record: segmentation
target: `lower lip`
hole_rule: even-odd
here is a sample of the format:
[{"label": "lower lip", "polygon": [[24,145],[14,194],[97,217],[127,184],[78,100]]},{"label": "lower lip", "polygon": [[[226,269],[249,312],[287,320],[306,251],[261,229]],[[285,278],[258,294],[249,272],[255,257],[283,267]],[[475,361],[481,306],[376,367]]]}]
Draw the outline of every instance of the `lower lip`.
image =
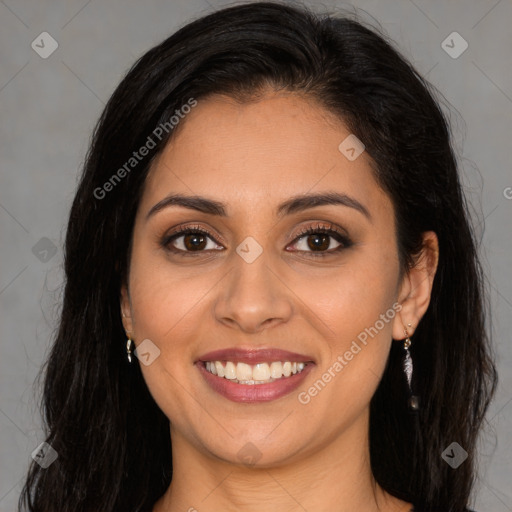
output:
[{"label": "lower lip", "polygon": [[313,363],[308,363],[301,372],[287,377],[283,377],[273,382],[262,384],[257,384],[251,385],[234,383],[223,377],[219,377],[206,370],[203,362],[199,361],[195,364],[203,376],[212,389],[231,401],[238,402],[265,402],[275,400],[290,393],[298,387],[304,380],[314,365]]}]

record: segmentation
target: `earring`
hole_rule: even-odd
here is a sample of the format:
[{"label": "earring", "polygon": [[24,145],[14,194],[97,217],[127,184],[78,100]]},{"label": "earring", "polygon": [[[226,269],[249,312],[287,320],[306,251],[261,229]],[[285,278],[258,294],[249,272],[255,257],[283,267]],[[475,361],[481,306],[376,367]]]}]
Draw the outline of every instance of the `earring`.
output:
[{"label": "earring", "polygon": [[[404,333],[406,337],[404,341],[403,347],[405,351],[405,355],[403,361],[403,369],[406,377],[409,393],[408,406],[411,411],[419,411],[419,396],[413,394],[412,388],[413,363],[409,349],[412,343],[408,331],[404,326]],[[412,327],[410,323],[407,323],[408,327]]]},{"label": "earring", "polygon": [[130,364],[132,361],[131,355],[132,343],[131,337],[128,337],[126,344],[126,347],[127,357]]}]

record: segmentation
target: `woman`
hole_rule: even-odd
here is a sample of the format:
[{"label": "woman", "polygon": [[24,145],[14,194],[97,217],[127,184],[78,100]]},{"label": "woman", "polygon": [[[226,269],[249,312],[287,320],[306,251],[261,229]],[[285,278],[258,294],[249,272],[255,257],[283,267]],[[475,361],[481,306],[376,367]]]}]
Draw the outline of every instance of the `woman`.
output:
[{"label": "woman", "polygon": [[316,15],[306,9],[273,3],[253,3],[227,8],[190,23],[140,58],[117,88],[99,121],[70,215],[65,248],[66,283],[61,322],[47,365],[44,398],[47,444],[30,468],[19,506],[31,511],[296,511],[465,511],[469,505],[475,471],[476,439],[497,380],[486,333],[483,279],[446,122],[426,83],[382,36],[350,18]]}]

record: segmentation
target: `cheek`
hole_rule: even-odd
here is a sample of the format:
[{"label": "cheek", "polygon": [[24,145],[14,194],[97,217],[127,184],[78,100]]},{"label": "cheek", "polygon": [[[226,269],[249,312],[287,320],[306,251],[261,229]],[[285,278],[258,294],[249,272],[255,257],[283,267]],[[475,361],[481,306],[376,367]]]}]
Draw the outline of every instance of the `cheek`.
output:
[{"label": "cheek", "polygon": [[193,314],[194,309],[201,301],[205,294],[205,286],[211,288],[214,283],[208,273],[204,272],[201,279],[190,279],[190,275],[178,266],[169,262],[166,258],[163,250],[150,248],[148,240],[142,240],[138,244],[132,255],[130,275],[130,287],[135,325],[135,331],[137,338],[148,337],[162,344],[168,340],[178,343],[183,336],[177,335]]},{"label": "cheek", "polygon": [[[196,396],[190,382],[190,373],[193,369],[192,365],[194,332],[198,329],[197,309],[205,294],[204,288],[197,286],[173,268],[162,257],[142,251],[133,254],[130,276],[130,288],[133,311],[135,339],[137,346],[142,340],[149,339],[157,346],[160,352],[151,364],[147,366],[139,362],[142,373],[147,386],[156,403],[173,424],[186,426],[186,422],[192,422],[195,415],[201,416],[201,408],[196,409],[197,402],[189,397]],[[199,286],[200,279],[194,283]]]},{"label": "cheek", "polygon": [[[337,341],[340,349],[349,341],[357,338],[358,334],[375,324],[382,314],[394,315],[393,305],[396,299],[398,271],[398,260],[394,255],[381,251],[377,253],[377,244],[367,245],[359,249],[341,266],[322,276],[317,275],[314,281],[316,286],[311,286],[311,280],[304,279],[302,286],[302,296],[307,298],[308,304],[330,329],[330,337]],[[385,331],[386,336],[391,333],[391,322],[387,321],[383,327],[379,321],[379,330]]]},{"label": "cheek", "polygon": [[[185,382],[192,363],[193,335],[198,326],[197,310],[205,295],[204,287],[199,286],[199,279],[193,282],[175,266],[170,265],[160,251],[154,251],[148,248],[148,244],[139,243],[132,255],[130,274],[130,291],[134,324],[134,337],[137,346],[143,340],[148,339],[157,346],[160,352],[157,358],[149,365],[140,364],[144,377],[153,396],[159,403],[159,396],[171,401],[178,400],[175,394],[169,392],[169,387],[179,388],[181,382]],[[170,409],[163,404],[159,404],[165,411]]]},{"label": "cheek", "polygon": [[323,382],[329,381],[330,392],[322,393],[326,406],[336,404],[341,408],[361,407],[368,403],[377,387],[385,367],[392,340],[392,327],[394,319],[401,308],[396,302],[396,296],[398,272],[398,260],[392,251],[392,244],[389,245],[390,253],[382,252],[382,244],[373,244],[373,247],[367,246],[347,265],[332,273],[322,286],[308,288],[308,303],[329,328],[328,349],[324,354],[317,375]]}]

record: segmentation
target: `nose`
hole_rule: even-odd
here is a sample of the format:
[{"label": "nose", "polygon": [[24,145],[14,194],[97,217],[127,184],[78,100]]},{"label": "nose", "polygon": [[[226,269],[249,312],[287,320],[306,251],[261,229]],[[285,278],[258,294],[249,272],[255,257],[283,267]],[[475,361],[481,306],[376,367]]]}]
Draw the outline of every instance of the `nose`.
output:
[{"label": "nose", "polygon": [[288,322],[293,313],[292,293],[278,274],[277,270],[271,268],[269,259],[264,251],[252,264],[247,262],[241,257],[235,255],[233,266],[225,278],[224,285],[220,287],[220,295],[215,304],[215,316],[220,322],[239,329],[246,333],[257,333],[268,327]]}]

